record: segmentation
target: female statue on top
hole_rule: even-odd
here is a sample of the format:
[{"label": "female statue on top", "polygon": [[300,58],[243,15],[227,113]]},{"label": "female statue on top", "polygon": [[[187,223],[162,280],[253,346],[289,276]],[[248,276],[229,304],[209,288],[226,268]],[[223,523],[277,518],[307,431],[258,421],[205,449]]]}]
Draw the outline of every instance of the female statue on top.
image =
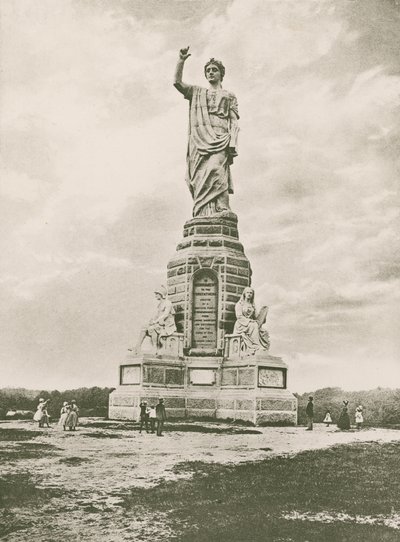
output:
[{"label": "female statue on top", "polygon": [[180,50],[179,57],[176,69],[174,86],[190,101],[189,118],[189,132],[187,156],[187,169],[186,180],[193,198],[193,216],[213,215],[230,210],[229,203],[229,193],[233,193],[233,187],[230,170],[230,166],[237,155],[238,118],[239,119],[237,100],[234,94],[223,89],[221,84],[225,74],[225,68],[221,62],[212,58],[205,66],[204,71],[209,84],[209,89],[184,83],[182,79],[184,63],[190,55],[188,47]]}]

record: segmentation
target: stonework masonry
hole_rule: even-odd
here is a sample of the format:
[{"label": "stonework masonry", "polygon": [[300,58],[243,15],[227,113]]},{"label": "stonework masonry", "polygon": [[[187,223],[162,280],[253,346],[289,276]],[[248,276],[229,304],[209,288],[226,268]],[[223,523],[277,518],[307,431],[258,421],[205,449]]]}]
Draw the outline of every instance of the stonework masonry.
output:
[{"label": "stonework masonry", "polygon": [[[197,340],[202,331],[211,338],[203,349],[208,353],[221,354],[224,346],[224,334],[232,332],[235,320],[235,305],[245,287],[250,286],[252,273],[250,263],[244,253],[243,245],[239,241],[236,215],[230,213],[225,217],[209,217],[193,219],[185,223],[182,243],[178,244],[176,253],[168,263],[167,279],[168,295],[175,308],[178,331],[184,333],[184,344],[185,352],[197,348]],[[204,344],[200,339],[200,350]]]},{"label": "stonework masonry", "polygon": [[246,421],[252,424],[295,425],[297,421],[297,400],[287,389],[288,368],[282,359],[264,350],[252,355],[247,354],[242,336],[232,334],[236,318],[235,307],[245,287],[250,286],[252,273],[250,263],[239,240],[237,216],[230,211],[219,215],[193,218],[185,223],[182,239],[167,266],[167,283],[168,297],[174,306],[177,333],[163,338],[161,346],[155,354],[131,353],[119,367],[119,387],[110,394],[109,415],[111,419],[138,419],[142,399],[154,406],[163,397],[169,418],[187,418],[204,417]]}]

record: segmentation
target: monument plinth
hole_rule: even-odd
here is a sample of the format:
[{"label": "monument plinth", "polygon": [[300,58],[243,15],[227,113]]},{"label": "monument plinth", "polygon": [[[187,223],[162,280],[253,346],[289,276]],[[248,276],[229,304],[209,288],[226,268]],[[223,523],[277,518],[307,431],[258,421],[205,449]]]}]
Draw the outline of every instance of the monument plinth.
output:
[{"label": "monument plinth", "polygon": [[[237,216],[230,210],[229,197],[233,190],[230,168],[237,154],[238,118],[238,104],[234,94],[223,89],[221,84],[226,70],[220,61],[212,59],[205,66],[205,75],[210,85],[209,89],[182,83],[183,64],[190,55],[187,48],[180,51],[175,77],[175,86],[189,102],[189,131],[186,181],[193,199],[193,218],[185,223],[182,239],[167,266],[167,289],[162,287],[155,291],[158,304],[156,314],[142,331],[136,349],[119,368],[119,387],[110,394],[109,417],[113,419],[139,419],[141,401],[155,405],[162,396],[169,417],[207,417],[246,421],[256,424],[297,424],[297,400],[287,389],[288,368],[281,358],[269,354],[269,335],[263,327],[268,310],[265,305],[257,314],[251,282],[251,267],[239,240]],[[150,337],[155,353],[147,355],[141,351],[141,343],[146,336]]]},{"label": "monument plinth", "polygon": [[119,386],[110,396],[109,417],[113,419],[139,419],[139,403],[145,399],[149,404],[156,404],[159,397],[163,397],[169,417],[206,417],[246,421],[256,424],[284,424],[295,425],[297,421],[297,400],[287,389],[287,366],[280,357],[274,356],[266,351],[259,351],[254,355],[249,354],[246,343],[240,335],[233,334],[235,319],[235,307],[244,289],[251,285],[251,267],[239,240],[236,215],[227,212],[227,216],[196,218],[186,222],[182,241],[178,244],[176,252],[167,265],[168,296],[174,307],[177,332],[162,339],[162,343],[155,354],[129,354],[119,370]]}]

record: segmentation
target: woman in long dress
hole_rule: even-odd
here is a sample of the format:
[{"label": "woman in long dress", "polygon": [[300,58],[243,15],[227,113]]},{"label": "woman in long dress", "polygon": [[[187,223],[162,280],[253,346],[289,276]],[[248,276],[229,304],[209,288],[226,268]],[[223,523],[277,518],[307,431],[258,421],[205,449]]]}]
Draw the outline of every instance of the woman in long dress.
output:
[{"label": "woman in long dress", "polygon": [[262,328],[260,323],[257,320],[257,316],[254,300],[254,290],[247,286],[243,291],[242,296],[235,306],[236,320],[233,333],[241,336],[246,345],[249,354],[255,354],[256,351],[260,349],[268,350],[270,345],[268,332]]},{"label": "woman in long dress", "polygon": [[45,412],[47,404],[47,401],[46,401],[42,398],[39,399],[39,405],[38,403],[37,409],[34,415],[33,420],[38,422],[40,428],[44,426],[43,425],[45,417]]},{"label": "woman in long dress", "polygon": [[351,425],[350,424],[350,420],[348,412],[348,401],[343,401],[343,407],[337,424],[340,429],[342,430],[346,430],[350,429]]},{"label": "woman in long dress", "polygon": [[59,426],[62,426],[64,431],[66,430],[66,423],[70,409],[69,404],[66,400],[63,404],[63,405],[60,412],[60,416],[59,423],[58,421]]},{"label": "woman in long dress", "polygon": [[184,83],[182,79],[184,63],[190,55],[188,47],[180,50],[179,57],[176,69],[174,85],[190,103],[189,114],[189,131],[187,155],[187,168],[186,181],[193,198],[193,216],[211,215],[225,211],[229,211],[229,194],[233,193],[233,186],[230,170],[230,166],[237,155],[238,122],[239,117],[237,100],[234,94],[222,88],[221,84],[225,74],[225,68],[221,62],[213,58],[205,65],[204,72],[209,85],[209,89]]},{"label": "woman in long dress", "polygon": [[70,409],[67,417],[65,425],[67,426],[70,431],[75,431],[75,429],[78,423],[78,420],[79,410],[76,404],[75,400],[71,401]]}]

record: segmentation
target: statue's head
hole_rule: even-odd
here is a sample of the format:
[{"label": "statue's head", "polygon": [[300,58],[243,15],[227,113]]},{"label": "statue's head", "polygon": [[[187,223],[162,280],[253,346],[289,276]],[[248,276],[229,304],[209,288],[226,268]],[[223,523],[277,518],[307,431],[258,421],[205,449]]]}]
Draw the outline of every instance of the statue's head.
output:
[{"label": "statue's head", "polygon": [[254,289],[250,287],[245,287],[242,293],[242,300],[245,301],[252,303],[254,303]]},{"label": "statue's head", "polygon": [[220,81],[222,82],[223,79],[225,74],[225,68],[222,62],[213,58],[211,58],[206,64],[204,67],[204,72],[207,79],[208,79],[208,75],[210,71],[214,68],[217,68],[220,74]]},{"label": "statue's head", "polygon": [[167,291],[165,287],[163,285],[158,288],[155,289],[154,292],[157,295],[161,297],[159,298],[165,299],[167,295]]}]

